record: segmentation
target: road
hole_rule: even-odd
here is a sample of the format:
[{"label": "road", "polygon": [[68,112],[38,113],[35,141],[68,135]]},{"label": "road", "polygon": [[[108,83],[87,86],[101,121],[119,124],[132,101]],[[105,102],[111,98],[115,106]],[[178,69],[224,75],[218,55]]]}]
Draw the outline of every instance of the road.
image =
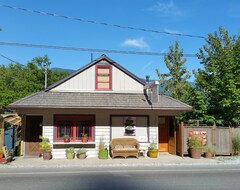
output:
[{"label": "road", "polygon": [[22,190],[35,190],[39,189],[44,190],[94,190],[99,189],[110,190],[119,190],[117,189],[126,190],[130,189],[132,190],[136,189],[143,190],[191,190],[223,190],[240,189],[240,166],[235,165],[233,166],[187,166],[183,166],[175,167],[177,166],[145,167],[127,167],[119,168],[115,167],[103,168],[95,168],[89,167],[85,168],[81,167],[75,168],[51,168],[31,169],[19,168],[13,169],[5,168],[7,169],[0,168],[0,190],[15,190],[13,189]]}]

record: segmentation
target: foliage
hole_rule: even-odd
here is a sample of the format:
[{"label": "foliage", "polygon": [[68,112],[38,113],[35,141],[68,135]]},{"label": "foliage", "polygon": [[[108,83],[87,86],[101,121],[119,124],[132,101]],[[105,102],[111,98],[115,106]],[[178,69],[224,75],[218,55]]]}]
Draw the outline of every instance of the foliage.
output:
[{"label": "foliage", "polygon": [[66,154],[74,154],[75,152],[75,151],[74,147],[69,147],[69,148],[65,150]]},{"label": "foliage", "polygon": [[220,27],[218,32],[216,32],[213,34],[209,34],[206,40],[207,44],[200,48],[200,51],[197,55],[204,67],[203,69],[198,69],[198,72],[195,71],[196,83],[197,88],[203,93],[204,97],[204,101],[207,108],[207,116],[218,124],[230,126],[240,121],[240,55],[240,36],[229,36],[228,31],[221,27]]},{"label": "foliage", "polygon": [[205,149],[206,152],[215,154],[216,150],[214,146],[206,146]]},{"label": "foliage", "polygon": [[188,147],[191,148],[203,148],[203,145],[202,138],[197,135],[194,135],[188,138]]},{"label": "foliage", "polygon": [[186,95],[190,87],[190,85],[187,81],[190,77],[189,73],[184,65],[187,59],[183,59],[183,49],[179,49],[179,43],[180,42],[176,41],[174,47],[172,44],[169,48],[170,51],[168,55],[164,56],[164,61],[169,71],[169,73],[163,74],[162,75],[158,69],[156,69],[157,74],[159,78],[160,84],[163,90],[163,93],[169,92],[172,97],[181,101],[185,102],[186,100]]},{"label": "foliage", "polygon": [[44,152],[52,152],[52,148],[49,142],[49,139],[45,137],[41,136],[39,136],[39,140],[40,139],[43,141],[39,143],[40,149]]},{"label": "foliage", "polygon": [[[161,74],[159,70],[157,68],[156,71],[159,78],[160,86],[162,89],[163,93],[172,97],[176,99],[186,103],[189,96],[189,92],[191,88],[191,86],[187,80],[188,79],[190,78],[190,73],[189,73],[184,65],[186,61],[186,60],[183,56],[183,49],[179,49],[179,43],[177,40],[174,45],[169,46],[169,51],[170,51],[168,55],[164,56],[164,61],[169,71],[169,73]],[[184,114],[177,116],[178,121],[179,120],[183,120],[184,116]]]},{"label": "foliage", "polygon": [[83,137],[87,138],[88,136],[88,134],[86,133],[82,133],[82,137]]},{"label": "foliage", "polygon": [[239,134],[236,134],[233,139],[232,141],[233,145],[233,151],[234,155],[239,155],[240,153],[240,138]]},{"label": "foliage", "polygon": [[99,152],[104,151],[107,149],[106,145],[104,141],[105,140],[103,136],[100,137],[99,146]]},{"label": "foliage", "polygon": [[[46,55],[43,57],[37,57],[32,60],[25,65],[18,63],[12,63],[7,66],[3,65],[0,65],[0,108],[7,106],[7,105],[33,93],[37,92],[44,89],[44,70],[43,65],[47,63],[48,67],[51,63],[48,57]],[[67,76],[70,72],[58,71],[54,71],[48,70],[48,84],[50,85],[59,80]]]},{"label": "foliage", "polygon": [[76,151],[76,152],[79,156],[79,154],[83,154],[87,152],[88,151],[84,148],[82,148]]},{"label": "foliage", "polygon": [[149,146],[149,150],[156,150],[157,148],[157,144],[154,139],[153,139]]},{"label": "foliage", "polygon": [[0,154],[4,154],[3,150],[1,148],[0,150]]}]

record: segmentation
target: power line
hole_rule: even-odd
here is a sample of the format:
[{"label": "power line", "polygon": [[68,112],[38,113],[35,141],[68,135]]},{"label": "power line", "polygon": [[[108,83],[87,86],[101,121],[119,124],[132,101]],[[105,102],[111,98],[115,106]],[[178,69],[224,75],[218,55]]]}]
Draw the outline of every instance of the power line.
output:
[{"label": "power line", "polygon": [[17,63],[17,62],[7,57],[0,53],[0,56],[12,62]]},{"label": "power line", "polygon": [[115,27],[125,29],[127,29],[139,31],[148,32],[162,34],[173,35],[178,36],[195,38],[206,39],[206,37],[202,36],[189,34],[185,34],[170,32],[156,30],[150,29],[141,28],[129,26],[115,24],[111,24],[109,23],[96,21],[92,20],[88,20],[80,18],[73,17],[61,15],[55,13],[51,13],[42,11],[34,10],[23,8],[21,8],[13,6],[0,4],[0,7],[3,7],[17,10],[34,13],[46,15],[50,16],[63,18],[66,19],[74,20],[82,22],[86,22],[88,23],[102,25],[110,27]]},{"label": "power line", "polygon": [[[169,54],[170,53],[153,52],[149,52],[133,51],[115,50],[103,49],[89,48],[75,47],[57,46],[51,45],[33,44],[20,43],[8,42],[1,42],[0,40],[0,45],[7,46],[16,46],[21,47],[38,48],[53,49],[64,50],[77,51],[96,52],[106,53],[125,54],[134,54],[138,55],[157,56],[165,56]],[[198,57],[194,54],[183,54],[183,57]]]}]

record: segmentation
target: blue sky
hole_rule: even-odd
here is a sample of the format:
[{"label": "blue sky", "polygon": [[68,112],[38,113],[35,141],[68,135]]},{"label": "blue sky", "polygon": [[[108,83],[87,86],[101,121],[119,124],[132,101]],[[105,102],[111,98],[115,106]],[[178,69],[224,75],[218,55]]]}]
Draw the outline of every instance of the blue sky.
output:
[{"label": "blue sky", "polygon": [[[187,0],[183,1],[177,0],[100,0],[33,0],[0,0],[0,4],[41,11],[72,17],[109,23],[168,32],[204,36],[217,30],[219,26],[225,27],[231,35],[238,35],[240,30],[240,1],[236,0]],[[177,39],[180,43],[180,47],[184,49],[184,54],[196,54],[205,43],[204,39],[184,37],[132,30],[93,24],[39,14],[38,14],[0,7],[0,26],[2,30],[0,33],[0,42],[11,42],[76,47],[105,49],[131,51],[160,52],[167,53],[170,45],[174,44]],[[51,67],[58,67],[70,69],[77,69],[90,62],[91,58],[91,52],[67,51],[48,49],[39,49],[20,47],[0,46],[0,54],[18,62],[25,64],[33,58],[37,56],[43,56],[47,54],[52,62]],[[104,53],[118,63],[141,78],[145,78],[146,75],[150,75],[151,79],[158,79],[155,70],[157,68],[163,73],[167,72],[163,57],[159,56],[131,55],[122,54]],[[201,68],[198,58],[187,58],[186,67],[191,73],[193,69]],[[0,56],[0,64],[8,64],[11,62]],[[93,53],[93,59],[98,57],[103,53]],[[191,81],[195,80],[192,76]]]}]

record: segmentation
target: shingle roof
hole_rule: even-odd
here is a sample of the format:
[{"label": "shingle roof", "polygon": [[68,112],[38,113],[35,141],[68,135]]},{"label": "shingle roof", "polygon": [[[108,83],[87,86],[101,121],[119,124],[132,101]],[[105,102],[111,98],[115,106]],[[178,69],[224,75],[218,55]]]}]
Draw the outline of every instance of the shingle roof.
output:
[{"label": "shingle roof", "polygon": [[21,108],[91,108],[114,109],[159,109],[176,110],[191,111],[192,107],[165,95],[159,95],[159,102],[151,104],[151,102],[147,100],[146,94],[120,93],[111,93],[79,92],[58,92],[46,91],[48,92],[41,91],[41,92],[31,95],[9,105],[8,107],[16,109]]}]

